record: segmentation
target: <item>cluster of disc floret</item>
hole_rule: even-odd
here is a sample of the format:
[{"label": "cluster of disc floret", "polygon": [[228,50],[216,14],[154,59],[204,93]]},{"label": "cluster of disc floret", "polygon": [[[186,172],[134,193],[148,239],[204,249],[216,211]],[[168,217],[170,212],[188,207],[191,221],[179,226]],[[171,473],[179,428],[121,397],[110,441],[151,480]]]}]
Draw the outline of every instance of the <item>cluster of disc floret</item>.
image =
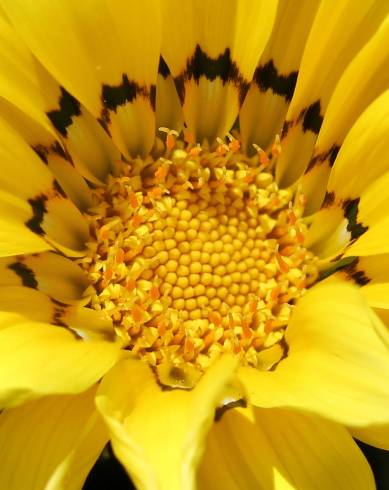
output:
[{"label": "cluster of disc floret", "polygon": [[253,158],[241,154],[239,141],[230,136],[227,142],[219,140],[219,146],[212,150],[175,140],[174,134],[168,132],[167,145],[159,156],[133,160],[122,165],[121,175],[110,177],[107,185],[94,190],[95,205],[87,213],[92,238],[88,246],[87,256],[81,261],[94,287],[91,303],[92,308],[105,311],[111,318],[117,333],[131,352],[145,359],[153,366],[165,365],[190,368],[201,374],[222,352],[231,352],[239,356],[242,364],[267,370],[283,357],[282,340],[294,304],[316,278],[315,256],[303,246],[306,227],[302,219],[305,198],[297,191],[278,189],[271,170],[271,158],[258,148]]}]

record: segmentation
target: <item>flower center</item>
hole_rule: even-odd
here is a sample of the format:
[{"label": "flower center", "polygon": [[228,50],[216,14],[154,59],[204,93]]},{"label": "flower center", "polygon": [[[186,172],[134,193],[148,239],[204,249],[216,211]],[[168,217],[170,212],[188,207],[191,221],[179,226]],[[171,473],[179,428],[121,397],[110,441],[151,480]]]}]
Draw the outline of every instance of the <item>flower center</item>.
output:
[{"label": "flower center", "polygon": [[231,352],[240,357],[241,363],[262,369],[268,369],[283,357],[282,338],[295,302],[317,278],[314,255],[304,247],[305,226],[302,220],[304,200],[301,194],[278,188],[268,168],[272,165],[262,151],[250,159],[239,152],[239,142],[231,137],[230,144],[221,143],[215,152],[174,141],[162,156],[123,164],[122,175],[110,178],[107,186],[94,190],[95,205],[87,214],[93,239],[89,245],[88,256],[81,261],[94,287],[90,307],[103,310],[112,318],[117,333],[131,352],[146,360],[165,378],[175,372],[202,373],[222,352]]}]

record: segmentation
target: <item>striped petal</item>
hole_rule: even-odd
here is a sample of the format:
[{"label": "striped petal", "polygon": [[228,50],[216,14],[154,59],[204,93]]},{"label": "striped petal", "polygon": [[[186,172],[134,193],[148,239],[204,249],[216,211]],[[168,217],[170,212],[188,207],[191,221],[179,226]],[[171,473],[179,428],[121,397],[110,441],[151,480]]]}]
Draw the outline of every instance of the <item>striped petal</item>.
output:
[{"label": "striped petal", "polygon": [[148,153],[153,143],[155,122],[154,115],[155,91],[160,45],[160,30],[159,7],[157,0],[148,0],[140,2],[123,2],[119,0],[88,0],[81,2],[74,0],[68,2],[36,0],[2,0],[2,6],[18,31],[36,56],[61,85],[92,113],[109,133],[123,153],[135,155]]},{"label": "striped petal", "polygon": [[38,400],[29,402],[19,407],[6,410],[0,415],[0,455],[3,469],[0,473],[0,487],[9,490],[27,489],[32,490],[53,490],[63,488],[70,490],[77,490],[81,488],[89,472],[108,439],[107,431],[94,405],[95,386],[87,391],[75,396],[64,395],[60,396],[51,396]]},{"label": "striped petal", "polygon": [[[3,320],[2,328],[12,325],[12,319],[16,318],[15,322],[24,321],[44,322],[55,326],[67,328],[70,333],[76,338],[113,341],[115,337],[114,329],[110,318],[106,316],[104,312],[82,307],[83,306],[65,304],[35,289],[34,289],[30,283],[28,287],[15,286],[9,285],[0,288],[0,316]],[[41,274],[44,268],[41,262],[34,270],[39,270]],[[23,273],[19,268],[18,272],[26,279],[25,270]],[[29,280],[35,276],[30,275]],[[37,277],[43,277],[45,276],[39,275]],[[55,291],[55,286],[51,288]]]},{"label": "striped petal", "polygon": [[84,210],[91,206],[91,192],[87,184],[80,174],[74,167],[73,161],[61,141],[10,102],[0,97],[0,111],[2,116],[7,122],[11,126],[22,136],[26,143],[30,146],[52,173],[68,197],[76,204],[79,209]]},{"label": "striped petal", "polygon": [[79,211],[72,202],[63,196],[62,192],[50,171],[45,166],[41,160],[16,131],[7,124],[4,120],[0,119],[0,132],[1,136],[0,153],[3,171],[0,176],[0,189],[11,193],[27,202],[31,208],[33,215],[26,225],[33,232],[50,240],[70,254],[76,255],[83,251],[89,234],[87,224]]},{"label": "striped petal", "polygon": [[239,114],[240,126],[243,141],[249,152],[253,142],[266,150],[273,142],[276,134],[280,134],[290,101],[292,98],[298,74],[299,67],[305,43],[311,27],[313,19],[319,4],[319,0],[306,0],[300,1],[298,7],[292,2],[288,0],[279,0],[276,18],[271,36],[254,74],[254,78]]},{"label": "striped petal", "polygon": [[303,173],[310,160],[317,137],[331,96],[340,77],[349,63],[365,43],[369,40],[385,17],[389,9],[388,1],[384,0],[326,0],[321,3],[310,33],[307,42],[301,64],[295,92],[288,111],[282,133],[282,152],[277,163],[277,177],[282,186],[287,186],[295,182]]},{"label": "striped petal", "polygon": [[301,489],[320,490],[326,488],[347,489],[375,489],[374,479],[368,464],[361,451],[344,428],[331,422],[283,409],[236,409],[227,412],[219,422],[215,423],[208,436],[206,452],[199,469],[199,488],[221,488],[231,490],[258,488],[279,490],[292,489]]},{"label": "striped petal", "polygon": [[348,200],[357,199],[365,188],[388,170],[388,147],[386,143],[389,133],[389,89],[382,94],[362,113],[348,134],[344,142],[332,169],[327,188],[328,193],[334,192],[336,199]]},{"label": "striped petal", "polygon": [[23,256],[3,258],[0,259],[0,286],[24,286],[39,290],[58,301],[66,303],[75,303],[81,301],[85,291],[89,284],[83,270],[71,260],[58,254],[49,252],[27,256]]},{"label": "striped petal", "polygon": [[34,216],[32,207],[25,201],[16,197],[12,194],[0,190],[0,256],[5,257],[20,254],[41,252],[52,249],[52,246],[37,234],[32,231],[29,225]]},{"label": "striped petal", "polygon": [[212,143],[218,136],[223,137],[233,124],[246,94],[260,56],[270,35],[276,12],[277,2],[268,0],[255,0],[248,4],[236,0],[201,2],[197,0],[189,0],[183,3],[178,0],[169,0],[162,3],[163,34],[162,54],[174,78],[183,108],[185,121],[191,134],[196,141],[201,142],[205,139]]},{"label": "striped petal", "polygon": [[44,109],[58,136],[66,148],[67,153],[77,170],[86,178],[97,185],[107,180],[107,175],[115,169],[115,162],[121,159],[120,153],[106,132],[98,122],[84,106],[53,78],[41,64],[37,62],[36,69],[42,93]]},{"label": "striped petal", "polygon": [[[140,360],[125,360],[116,366],[102,381],[96,399],[96,403],[108,426],[111,436],[113,450],[128,472],[139,489],[159,489],[178,490],[184,488],[190,490],[195,488],[195,470],[204,448],[206,435],[212,423],[216,408],[228,383],[233,375],[236,364],[232,357],[224,357],[209,369],[193,390],[166,390],[161,385],[150,367]],[[169,441],[167,450],[166,441]]]},{"label": "striped petal", "polygon": [[362,257],[355,257],[344,267],[335,274],[342,279],[353,281],[357,285],[361,286],[361,291],[369,305],[374,308],[389,309],[389,254],[383,254],[381,255],[374,255]]},{"label": "striped petal", "polygon": [[241,368],[240,377],[245,386],[253,404],[260,407],[288,407],[306,411],[354,428],[365,428],[369,426],[389,423],[389,334],[387,329],[373,313],[363,299],[358,289],[344,282],[333,280],[327,280],[316,286],[300,300],[292,316],[286,335],[286,341],[289,347],[288,355],[277,367],[274,372],[261,372],[248,368]]},{"label": "striped petal", "polygon": [[307,206],[305,212],[309,214],[317,210],[320,206],[323,200],[328,178],[338,152],[349,130],[357,119],[370,103],[389,87],[389,55],[387,47],[389,42],[389,19],[386,19],[375,34],[352,61],[343,74],[330,100],[315,147],[313,156],[302,180],[303,191],[307,196]]}]

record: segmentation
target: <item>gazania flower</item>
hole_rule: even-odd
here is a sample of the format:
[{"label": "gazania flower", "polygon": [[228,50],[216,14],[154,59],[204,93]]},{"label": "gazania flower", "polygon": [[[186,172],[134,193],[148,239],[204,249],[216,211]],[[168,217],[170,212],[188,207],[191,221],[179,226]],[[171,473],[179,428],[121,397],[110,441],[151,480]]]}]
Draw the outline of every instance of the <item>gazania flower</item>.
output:
[{"label": "gazania flower", "polygon": [[0,253],[0,398],[3,411],[0,418],[0,487],[6,489],[79,489],[107,442],[139,489],[349,489],[374,487],[373,474],[353,438],[384,448],[389,447],[389,339],[387,328],[389,301],[388,141],[389,129],[389,21],[387,0],[258,0],[166,1],[81,0],[2,0],[0,19],[0,158]]}]

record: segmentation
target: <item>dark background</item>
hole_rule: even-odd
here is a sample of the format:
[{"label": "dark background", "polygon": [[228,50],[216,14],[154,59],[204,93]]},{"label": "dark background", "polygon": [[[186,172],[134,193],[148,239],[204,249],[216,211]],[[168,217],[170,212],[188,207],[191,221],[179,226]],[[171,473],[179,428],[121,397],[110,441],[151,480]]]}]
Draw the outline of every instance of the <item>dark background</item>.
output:
[{"label": "dark background", "polygon": [[[119,462],[115,459],[109,446],[107,446],[102,455],[96,463],[85,484],[82,490],[130,490],[135,489]],[[389,490],[389,451],[385,451],[360,443],[358,443],[372,467],[375,477],[378,490]]]}]

